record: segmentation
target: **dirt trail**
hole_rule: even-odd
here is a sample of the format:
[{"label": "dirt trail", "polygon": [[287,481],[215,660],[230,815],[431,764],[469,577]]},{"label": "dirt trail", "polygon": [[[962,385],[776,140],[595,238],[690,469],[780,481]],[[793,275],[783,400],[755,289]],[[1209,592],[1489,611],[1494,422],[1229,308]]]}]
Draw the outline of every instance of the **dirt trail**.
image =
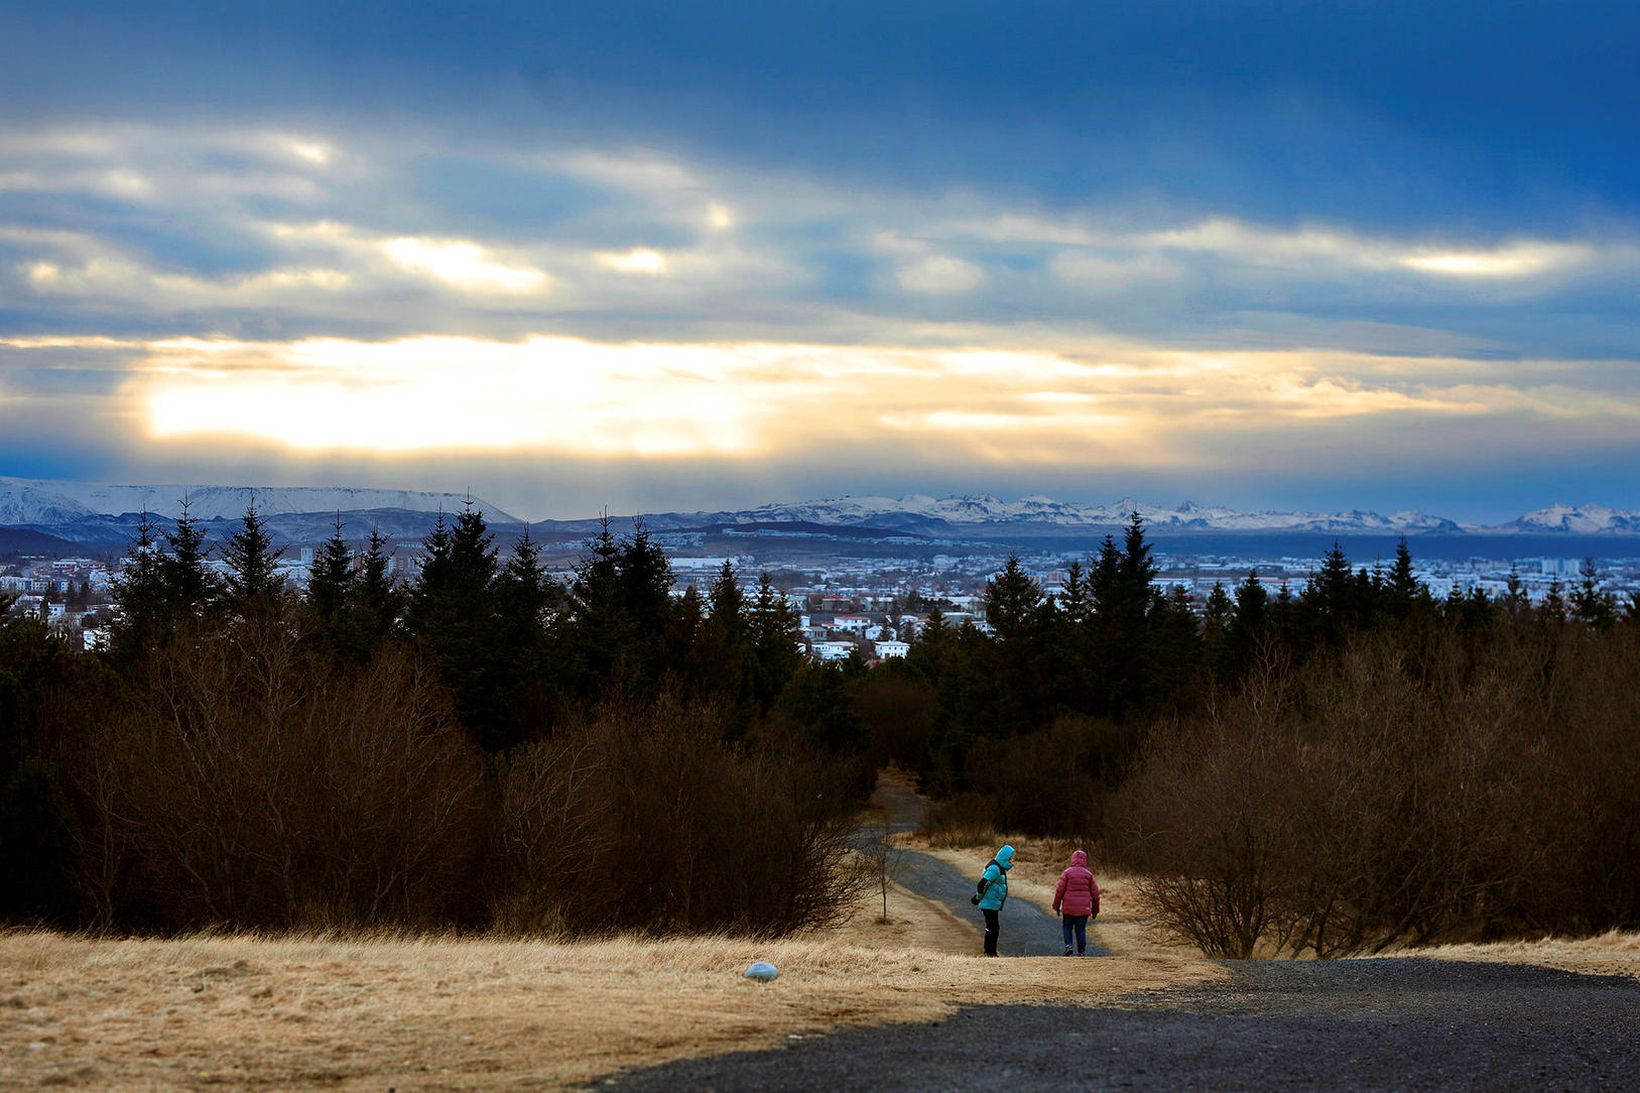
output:
[{"label": "dirt trail", "polygon": [[[974,951],[980,951],[983,926],[981,914],[968,902],[985,861],[977,856],[972,876],[934,856],[907,847],[898,878],[900,885],[920,896],[940,903],[963,921],[973,923]],[[1061,956],[1063,948],[1059,918],[1026,899],[1010,897],[1003,911],[999,949],[1004,956]],[[890,834],[906,834],[921,827],[927,815],[928,801],[903,784],[885,779],[879,783],[872,801],[885,810]],[[1098,939],[1096,926],[1090,930],[1088,953],[1089,957],[1113,955]]]}]

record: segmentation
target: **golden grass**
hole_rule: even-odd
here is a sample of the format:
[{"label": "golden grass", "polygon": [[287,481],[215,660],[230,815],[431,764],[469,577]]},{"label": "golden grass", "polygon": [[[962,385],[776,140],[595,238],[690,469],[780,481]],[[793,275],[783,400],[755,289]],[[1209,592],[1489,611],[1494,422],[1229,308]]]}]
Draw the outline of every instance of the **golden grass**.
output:
[{"label": "golden grass", "polygon": [[1592,975],[1614,975],[1640,979],[1640,933],[1623,933],[1614,930],[1598,936],[1579,938],[1545,937],[1537,940],[1447,945],[1401,950],[1389,955],[1471,961],[1500,962],[1533,965]]},{"label": "golden grass", "polygon": [[[1224,974],[1205,962],[1150,958],[1080,961],[1044,959],[987,960],[896,945],[887,927],[864,925],[857,945],[838,936],[768,942],[726,938],[578,942],[420,938],[312,938],[198,937],[176,940],[99,940],[36,932],[0,933],[0,1088],[63,1084],[103,1088],[150,1088],[216,1084],[398,1088],[563,1087],[621,1068],[720,1051],[764,1047],[846,1026],[939,1019],[960,1004],[980,1002],[1099,1003],[1128,992],[1201,982]],[[739,974],[754,959],[770,959],[782,969],[777,983],[758,985]]]}]

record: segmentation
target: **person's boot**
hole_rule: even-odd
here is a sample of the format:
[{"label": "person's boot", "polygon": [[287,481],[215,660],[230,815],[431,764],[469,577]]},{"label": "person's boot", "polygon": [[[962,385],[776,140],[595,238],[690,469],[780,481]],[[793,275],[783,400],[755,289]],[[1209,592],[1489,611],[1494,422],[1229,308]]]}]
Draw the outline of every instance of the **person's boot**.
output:
[{"label": "person's boot", "polygon": [[1071,946],[1067,945],[1064,949],[1063,956],[1069,957],[1073,955],[1073,950]]}]

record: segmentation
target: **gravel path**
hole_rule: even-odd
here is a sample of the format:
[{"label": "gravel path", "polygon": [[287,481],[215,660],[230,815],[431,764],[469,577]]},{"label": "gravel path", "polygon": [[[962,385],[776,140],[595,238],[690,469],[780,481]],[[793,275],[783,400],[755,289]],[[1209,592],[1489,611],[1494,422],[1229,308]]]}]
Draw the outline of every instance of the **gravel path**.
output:
[{"label": "gravel path", "polygon": [[[911,850],[903,850],[897,882],[918,895],[942,904],[973,926],[975,953],[983,949],[983,916],[969,901],[986,860],[977,855],[972,877],[936,857]],[[1059,918],[1024,899],[1009,898],[1002,911],[998,951],[1004,956],[1061,956],[1064,948]],[[917,829],[927,808],[927,802],[902,787],[884,784],[877,789],[876,798],[887,809],[890,833],[901,833]],[[1087,951],[1089,957],[1108,956],[1112,954],[1090,936]]]},{"label": "gravel path", "polygon": [[1358,961],[1233,963],[1230,983],[1130,997],[1115,1005],[1098,1007],[1026,1006],[969,1007],[942,1023],[843,1032],[773,1051],[739,1053],[622,1074],[609,1084],[628,1089],[939,1089],[1014,1090],[1037,1087],[1199,1089],[1341,1088],[1348,1089],[1632,1089],[1640,1086],[1640,985],[1629,979],[1590,977],[1528,967],[1396,958]]}]

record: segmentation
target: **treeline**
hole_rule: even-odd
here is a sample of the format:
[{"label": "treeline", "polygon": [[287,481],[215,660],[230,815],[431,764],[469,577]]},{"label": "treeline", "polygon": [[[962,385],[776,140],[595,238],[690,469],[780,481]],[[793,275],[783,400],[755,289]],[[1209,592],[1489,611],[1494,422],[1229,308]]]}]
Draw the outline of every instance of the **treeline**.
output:
[{"label": "treeline", "polygon": [[390,578],[390,545],[376,535],[357,553],[339,532],[317,555],[305,596],[290,592],[277,569],[278,552],[254,509],[219,551],[227,574],[219,578],[197,525],[185,515],[164,537],[143,526],[114,592],[119,611],[106,652],[77,656],[32,618],[0,626],[0,916],[9,921],[146,931],[401,925],[579,932],[615,929],[780,932],[822,922],[850,898],[845,839],[864,784],[862,771],[768,728],[776,699],[805,671],[794,616],[766,577],[748,598],[727,566],[705,596],[672,597],[668,558],[644,530],[596,537],[565,587],[548,578],[527,535],[503,559],[477,510],[469,508],[427,535],[413,582]]},{"label": "treeline", "polygon": [[1477,589],[1438,599],[1419,581],[1405,540],[1388,567],[1353,567],[1337,544],[1300,588],[1270,587],[1253,571],[1229,589],[1217,584],[1196,611],[1182,586],[1162,591],[1142,522],[1136,516],[1120,540],[1108,536],[1088,565],[1071,564],[1060,595],[1048,596],[1014,559],[988,584],[986,616],[993,632],[947,626],[937,612],[929,620],[903,667],[922,716],[902,720],[923,730],[893,757],[924,772],[926,783],[951,796],[977,792],[993,805],[999,827],[1035,833],[1103,834],[1103,805],[1128,776],[1153,725],[1210,712],[1254,678],[1285,675],[1315,660],[1332,661],[1363,635],[1388,634],[1411,646],[1448,636],[1484,662],[1492,646],[1517,631],[1567,627],[1601,636],[1636,627],[1637,611],[1602,590],[1591,565],[1573,590],[1554,585],[1543,602],[1534,606],[1515,577],[1501,597]]},{"label": "treeline", "polygon": [[1403,942],[1640,927],[1640,608],[1603,592],[1592,563],[1570,590],[1554,584],[1537,604],[1512,577],[1502,595],[1457,591],[1439,600],[1418,580],[1405,542],[1388,568],[1354,568],[1337,546],[1299,590],[1269,588],[1252,573],[1231,589],[1216,587],[1197,618],[1180,590],[1159,592],[1142,525],[1136,518],[1120,544],[1109,538],[1087,567],[1072,567],[1060,596],[1049,597],[1013,562],[988,587],[989,635],[932,620],[907,660],[901,718],[901,752],[949,795],[936,824],[1098,838],[1109,857],[1143,875],[1150,906],[1170,928],[1217,956],[1296,951],[1338,956]]},{"label": "treeline", "polygon": [[1516,580],[1502,594],[1429,595],[1404,543],[1389,567],[1355,568],[1337,547],[1301,588],[1269,587],[1254,572],[1195,607],[1181,590],[1162,591],[1140,520],[1071,570],[1051,597],[1012,559],[986,588],[988,632],[930,613],[905,660],[816,665],[800,656],[796,617],[766,575],[749,595],[727,566],[704,594],[673,595],[669,559],[644,529],[596,535],[566,584],[549,579],[528,536],[502,556],[477,510],[438,523],[423,543],[416,579],[396,583],[380,536],[355,551],[339,533],[319,552],[304,596],[285,589],[267,533],[253,511],[220,551],[228,576],[218,580],[197,527],[185,517],[164,537],[141,531],[116,590],[120,616],[105,653],[75,657],[35,619],[0,625],[0,917],[73,926],[164,931],[213,926],[467,926],[527,930],[788,930],[822,921],[847,899],[846,832],[875,766],[918,769],[946,818],[976,827],[1090,837],[1113,859],[1146,875],[1151,905],[1173,929],[1215,953],[1363,951],[1399,941],[1640,926],[1640,613],[1601,591],[1595,570],[1534,605]]}]

